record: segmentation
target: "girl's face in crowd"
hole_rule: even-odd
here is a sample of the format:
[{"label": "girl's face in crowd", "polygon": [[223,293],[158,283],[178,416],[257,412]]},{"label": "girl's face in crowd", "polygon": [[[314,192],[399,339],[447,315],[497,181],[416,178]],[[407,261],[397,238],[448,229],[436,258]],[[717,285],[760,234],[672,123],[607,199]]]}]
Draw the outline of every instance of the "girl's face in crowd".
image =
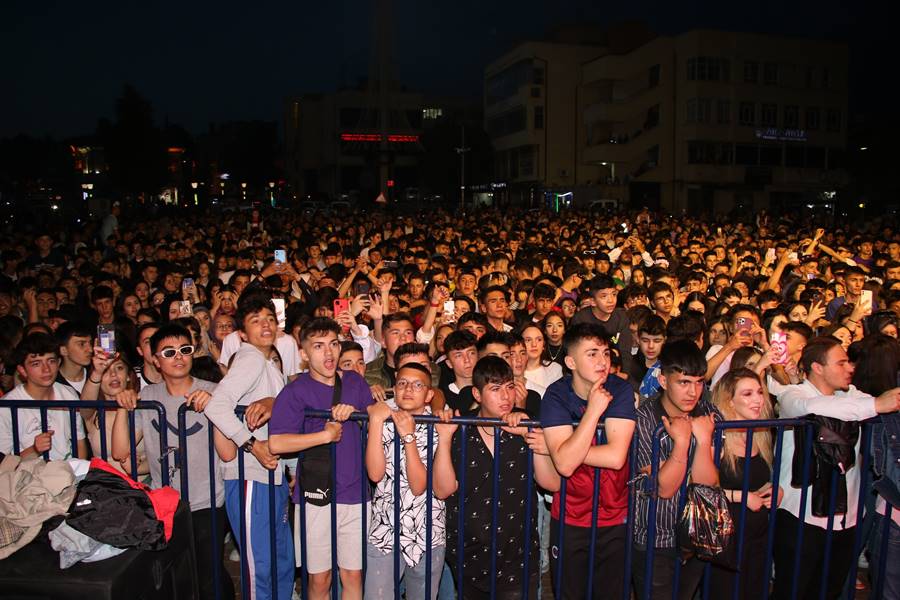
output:
[{"label": "girl's face in crowd", "polygon": [[557,315],[551,315],[546,322],[545,331],[547,338],[553,346],[557,346],[561,344],[563,336],[565,332],[565,325],[563,319]]},{"label": "girl's face in crowd", "polygon": [[735,391],[731,400],[731,404],[735,414],[736,419],[743,420],[759,419],[766,402],[766,398],[759,379],[746,377],[738,381],[735,387]]},{"label": "girl's face in crowd", "polygon": [[646,283],[644,271],[637,270],[632,272],[631,282],[637,285],[643,286]]},{"label": "girl's face in crowd", "polygon": [[708,333],[710,345],[724,345],[727,341],[728,337],[727,332],[723,323],[719,322],[711,326]]},{"label": "girl's face in crowd", "polygon": [[697,300],[693,300],[687,305],[688,310],[695,311],[705,315],[706,306],[701,302]]},{"label": "girl's face in crowd", "polygon": [[561,306],[562,312],[566,319],[571,319],[577,311],[577,307],[574,301],[568,299],[564,300]]},{"label": "girl's face in crowd", "polygon": [[898,331],[897,326],[892,323],[888,323],[888,324],[881,328],[880,332],[885,335],[892,337],[897,340],[898,336]]},{"label": "girl's face in crowd", "polygon": [[123,311],[126,317],[130,319],[136,319],[137,314],[141,307],[140,299],[135,295],[129,295],[124,298],[123,305]]},{"label": "girl's face in crowd", "polygon": [[780,325],[786,322],[788,322],[788,318],[782,315],[776,315],[773,319],[770,325],[768,333],[770,339],[773,332],[776,332],[780,330]]},{"label": "girl's face in crowd", "polygon": [[808,311],[806,307],[802,305],[796,305],[789,313],[788,317],[791,322],[800,322],[805,321],[808,315]]},{"label": "girl's face in crowd", "polygon": [[837,338],[841,341],[841,345],[846,352],[852,342],[852,334],[846,327],[841,327],[835,331],[832,335]]},{"label": "girl's face in crowd", "polygon": [[545,346],[544,336],[539,327],[533,326],[529,326],[522,333],[529,361],[530,360],[540,360]]},{"label": "girl's face in crowd", "polygon": [[435,346],[438,353],[441,356],[444,352],[444,342],[446,338],[454,329],[452,326],[446,326],[439,327],[436,333],[435,340]]},{"label": "girl's face in crowd", "polygon": [[145,282],[139,282],[135,287],[134,293],[138,297],[142,304],[148,300],[149,294],[149,285]]},{"label": "girl's face in crowd", "polygon": [[112,398],[117,394],[127,389],[128,379],[128,369],[124,362],[117,360],[111,364],[101,377],[101,392],[108,398]]},{"label": "girl's face in crowd", "polygon": [[170,321],[176,319],[180,317],[180,310],[179,312],[180,305],[180,301],[173,301],[169,303],[168,310],[168,318]]},{"label": "girl's face in crowd", "polygon": [[208,263],[204,262],[198,265],[198,273],[200,277],[208,277],[210,273],[210,267]]}]

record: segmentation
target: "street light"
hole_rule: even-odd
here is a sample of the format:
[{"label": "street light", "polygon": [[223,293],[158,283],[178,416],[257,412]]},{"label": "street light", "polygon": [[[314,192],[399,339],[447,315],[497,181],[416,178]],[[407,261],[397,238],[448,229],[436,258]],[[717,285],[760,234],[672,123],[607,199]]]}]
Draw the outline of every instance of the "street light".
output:
[{"label": "street light", "polygon": [[192,189],[194,190],[193,195],[194,205],[198,207],[198,195],[197,190],[198,186],[198,182],[191,182],[190,184]]}]

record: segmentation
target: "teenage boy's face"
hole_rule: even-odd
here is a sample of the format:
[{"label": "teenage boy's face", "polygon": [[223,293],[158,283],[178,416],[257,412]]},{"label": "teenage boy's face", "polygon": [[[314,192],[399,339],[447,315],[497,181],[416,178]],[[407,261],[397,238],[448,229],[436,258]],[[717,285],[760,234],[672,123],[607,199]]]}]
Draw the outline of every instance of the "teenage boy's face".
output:
[{"label": "teenage boy's face", "polygon": [[484,417],[491,418],[499,418],[509,413],[515,405],[515,384],[513,379],[502,383],[488,383],[480,390],[474,387],[472,389],[474,398],[481,406],[479,414]]},{"label": "teenage boy's face", "polygon": [[474,367],[477,360],[477,355],[475,347],[453,350],[447,353],[447,360],[456,377],[459,377],[467,379],[471,378]]},{"label": "teenage boy's face", "polygon": [[57,376],[60,360],[56,354],[49,353],[40,355],[32,354],[27,356],[23,364],[16,368],[21,378],[34,385],[41,387],[48,387],[52,386]]},{"label": "teenage boy's face", "polygon": [[496,356],[501,358],[508,363],[510,362],[510,348],[508,345],[500,343],[491,343],[486,345],[484,349],[479,353],[478,357],[482,358],[485,356]]},{"label": "teenage boy's face", "polygon": [[399,370],[395,384],[395,402],[400,409],[413,413],[420,413],[425,405],[431,401],[433,394],[430,377],[418,369],[408,368]]},{"label": "teenage boy's face", "polygon": [[[190,374],[192,363],[192,354],[184,355],[178,350],[186,345],[191,345],[193,342],[188,337],[180,336],[165,338],[160,342],[153,356],[153,364],[164,376],[173,377],[184,377]],[[173,349],[177,351],[172,358],[165,358],[161,353],[167,349]]]},{"label": "teenage boy's face", "polygon": [[339,368],[343,371],[355,371],[363,376],[365,375],[366,365],[361,351],[355,350],[350,350],[340,355],[339,364]]},{"label": "teenage boy's face", "polygon": [[528,354],[524,344],[516,344],[510,348],[510,357],[509,362],[515,377],[522,377],[527,366]]},{"label": "teenage boy's face", "polygon": [[340,344],[336,335],[332,330],[316,335],[312,335],[304,341],[301,347],[301,358],[308,363],[311,372],[323,378],[330,378],[334,376],[336,371],[340,352]]},{"label": "teenage boy's face", "polygon": [[273,312],[268,307],[245,316],[240,334],[242,340],[258,348],[269,348],[274,344],[277,331],[277,321]]},{"label": "teenage boy's face", "polygon": [[90,366],[93,353],[92,336],[81,336],[73,335],[65,346],[61,347],[61,351],[64,357],[73,363],[80,366],[85,367]]},{"label": "teenage boy's face", "polygon": [[647,360],[655,361],[659,354],[665,342],[665,336],[659,335],[654,335],[644,332],[645,333],[640,333],[638,341],[641,352]]},{"label": "teenage boy's face", "polygon": [[573,373],[573,377],[578,377],[592,385],[598,381],[605,382],[610,370],[610,350],[606,344],[595,338],[590,338],[579,341],[565,359],[566,364]]},{"label": "teenage boy's face", "polygon": [[676,372],[666,374],[660,374],[659,380],[664,392],[664,396],[668,401],[669,406],[682,414],[686,414],[693,411],[702,395],[704,386],[704,378],[700,376],[691,376]]},{"label": "teenage boy's face", "polygon": [[596,290],[592,295],[596,306],[601,313],[606,314],[611,314],[615,309],[617,301],[618,290],[615,288],[608,288],[606,289]]}]

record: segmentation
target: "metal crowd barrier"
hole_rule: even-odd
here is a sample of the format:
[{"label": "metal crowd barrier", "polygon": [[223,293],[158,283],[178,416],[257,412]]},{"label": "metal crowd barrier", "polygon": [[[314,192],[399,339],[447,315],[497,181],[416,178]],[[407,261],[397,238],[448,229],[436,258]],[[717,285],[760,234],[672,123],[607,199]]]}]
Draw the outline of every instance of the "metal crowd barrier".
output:
[{"label": "metal crowd barrier", "polygon": [[[632,598],[632,565],[635,505],[636,494],[649,495],[644,590],[634,590],[637,599],[650,599],[651,595],[658,499],[655,493],[660,466],[660,442],[664,429],[659,425],[653,438],[649,476],[636,476],[636,434],[629,452],[630,485],[625,548],[623,559],[624,600]],[[68,409],[71,432],[76,431],[77,409],[97,408],[100,431],[105,433],[106,408],[118,408],[114,402],[9,400],[0,398],[0,410],[11,410],[14,447],[20,452],[17,414],[20,409],[38,409],[41,414],[42,431],[47,429],[47,410]],[[861,452],[855,467],[861,471],[860,496],[847,502],[857,502],[857,516],[852,564],[848,575],[847,598],[854,598],[857,561],[866,541],[863,537],[863,520],[870,481],[872,421],[863,423],[860,436]],[[771,428],[774,433],[774,456],[771,479],[773,491],[779,488],[780,467],[783,439],[786,431],[798,427],[812,427],[806,419],[774,419],[770,420],[718,422],[715,427],[714,442],[719,457],[724,430]],[[432,517],[434,426],[440,420],[433,416],[416,416],[416,422],[428,424],[426,508],[426,550],[423,560],[430,565],[432,558]],[[540,554],[531,557],[530,546],[534,528],[531,521],[533,502],[537,501],[534,478],[528,478],[525,505],[525,555],[521,598],[528,600],[530,595],[529,583],[533,567],[540,571]],[[216,493],[213,430],[209,428],[209,452],[208,461],[213,543],[214,582],[218,580],[217,546],[224,542],[216,537]],[[737,564],[741,564],[749,487],[749,471],[752,436],[748,435],[742,489],[743,500],[736,524]],[[881,551],[877,578],[869,598],[883,598],[888,536],[891,524],[891,507],[888,503],[879,542]],[[567,478],[562,478],[560,493],[560,525],[554,595],[559,599],[564,574],[563,551]],[[830,508],[821,580],[823,593],[828,576],[831,553],[837,478],[831,477]],[[457,544],[456,589],[462,589],[464,570],[463,554],[465,502],[462,494],[459,500],[458,534],[456,540],[446,540]],[[460,426],[456,434],[465,437],[468,426],[493,426],[495,449],[501,444],[500,420],[458,416],[452,421]],[[336,502],[331,503],[331,531],[332,599],[338,600],[338,587]],[[803,456],[803,489],[801,493],[801,514],[805,514],[808,496],[813,436],[807,435]],[[187,452],[176,452],[182,498],[189,503],[191,487]],[[498,521],[498,500],[500,476],[499,452],[495,451],[491,475],[493,488],[491,523],[495,531]],[[769,514],[764,573],[772,574],[776,507],[773,501]],[[593,565],[599,501],[599,468],[595,468],[589,565]],[[164,485],[168,484],[169,474],[167,428],[159,427],[161,473]],[[393,565],[395,598],[400,599],[400,527],[395,527]],[[367,427],[360,428],[363,498],[371,496],[365,468]],[[305,544],[300,544],[302,566],[300,576],[301,598],[308,597],[308,577]],[[186,448],[186,405],[178,410],[178,448]],[[368,531],[366,506],[362,503],[362,565],[365,572]],[[166,422],[165,409],[159,402],[140,401],[137,410],[155,410],[161,424]],[[131,431],[131,465],[133,477],[138,478],[134,431],[134,412],[129,412]],[[246,551],[241,551],[241,588],[244,599],[250,597],[250,582],[246,580]],[[269,518],[275,524],[274,471],[269,473]],[[496,535],[492,537],[491,598],[496,594]],[[701,597],[708,600],[710,567],[707,563],[700,587]],[[395,474],[400,472],[401,444],[395,435],[393,453]],[[305,541],[305,503],[300,495],[300,539]],[[248,533],[242,520],[237,535],[242,549],[246,548]],[[671,598],[677,598],[680,562],[677,558]],[[244,453],[239,451],[237,455],[240,482],[244,482]],[[467,472],[463,469],[458,472],[459,493],[465,490]],[[329,418],[328,411],[306,411],[306,418]],[[277,598],[275,560],[271,563],[272,595]],[[275,557],[276,543],[274,525],[269,532],[270,552]],[[349,420],[363,424],[369,419],[365,413],[354,413]],[[742,573],[737,570],[732,597],[737,599]],[[589,599],[594,585],[592,567],[586,575]],[[426,598],[433,592],[429,569],[425,584]],[[801,517],[797,535],[798,547],[802,548],[803,522]],[[685,480],[680,488],[679,512],[684,506]],[[332,443],[332,476],[336,482],[335,447]],[[531,428],[541,426],[538,421],[523,421],[519,426]],[[107,450],[105,436],[101,436],[101,456],[106,459]],[[533,469],[533,454],[529,448],[527,455],[527,470]],[[394,502],[394,522],[399,523],[400,504]],[[394,479],[394,495],[399,497],[400,477]],[[460,464],[466,464],[465,444],[461,448]],[[601,425],[596,439],[602,444],[604,433]],[[797,581],[792,581],[791,596],[796,596]],[[792,569],[796,573],[800,560],[799,552]],[[769,586],[764,586],[762,597],[769,598]],[[245,513],[245,499],[241,495],[241,514]],[[74,435],[72,445],[73,455],[78,456]],[[235,412],[243,417],[244,406]],[[217,600],[221,590],[215,586]]]}]

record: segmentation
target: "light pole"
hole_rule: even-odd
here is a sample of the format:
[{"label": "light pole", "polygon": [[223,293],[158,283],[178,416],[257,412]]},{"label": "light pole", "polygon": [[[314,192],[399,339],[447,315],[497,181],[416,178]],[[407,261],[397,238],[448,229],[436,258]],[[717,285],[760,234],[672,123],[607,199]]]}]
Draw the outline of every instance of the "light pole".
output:
[{"label": "light pole", "polygon": [[454,148],[460,156],[461,162],[461,173],[460,196],[460,211],[463,211],[465,207],[465,155],[471,148],[465,146],[465,132],[464,124],[461,125],[461,147]]}]

